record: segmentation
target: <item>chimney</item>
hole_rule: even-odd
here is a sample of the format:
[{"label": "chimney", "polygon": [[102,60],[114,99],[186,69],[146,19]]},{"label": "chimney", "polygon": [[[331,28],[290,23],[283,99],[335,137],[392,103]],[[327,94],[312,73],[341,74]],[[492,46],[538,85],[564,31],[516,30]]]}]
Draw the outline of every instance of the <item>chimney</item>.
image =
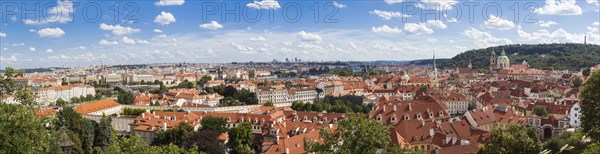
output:
[{"label": "chimney", "polygon": [[283,123],[284,128],[288,128],[286,126],[286,122],[283,122]]},{"label": "chimney", "polygon": [[430,137],[433,137],[435,133],[434,129],[432,128],[430,128],[429,133]]},{"label": "chimney", "polygon": [[411,103],[408,103],[408,107],[410,111],[412,111],[412,107]]},{"label": "chimney", "polygon": [[167,123],[165,121],[163,124],[163,131],[166,131],[167,129]]},{"label": "chimney", "polygon": [[425,125],[425,121],[424,120],[420,120],[421,122],[421,127],[424,127]]},{"label": "chimney", "polygon": [[396,111],[397,110],[397,106],[398,105],[394,104],[393,109],[393,111]]},{"label": "chimney", "polygon": [[286,154],[290,154],[289,149],[290,148],[286,148],[285,151]]},{"label": "chimney", "polygon": [[383,104],[383,110],[382,108],[383,112],[385,112],[386,108],[387,105],[385,104]]},{"label": "chimney", "polygon": [[145,113],[142,113],[141,115],[144,120],[145,117]]}]

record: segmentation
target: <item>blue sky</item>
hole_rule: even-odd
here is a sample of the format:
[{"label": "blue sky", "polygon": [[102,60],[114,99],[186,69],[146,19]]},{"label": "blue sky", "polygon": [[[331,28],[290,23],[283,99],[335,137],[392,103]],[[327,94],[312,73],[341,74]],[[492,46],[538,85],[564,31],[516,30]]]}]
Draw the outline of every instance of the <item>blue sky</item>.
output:
[{"label": "blue sky", "polygon": [[296,57],[306,60],[406,60],[430,58],[435,52],[438,57],[448,58],[467,50],[498,45],[524,43],[528,44],[561,42],[582,43],[586,34],[588,43],[600,44],[599,0],[476,1],[446,0],[373,0],[331,1],[255,0],[233,1],[167,0],[145,1],[49,1],[2,1],[0,6],[0,65],[21,68],[63,66],[84,66],[104,64],[129,64],[175,62],[213,63],[217,62],[282,60]]}]

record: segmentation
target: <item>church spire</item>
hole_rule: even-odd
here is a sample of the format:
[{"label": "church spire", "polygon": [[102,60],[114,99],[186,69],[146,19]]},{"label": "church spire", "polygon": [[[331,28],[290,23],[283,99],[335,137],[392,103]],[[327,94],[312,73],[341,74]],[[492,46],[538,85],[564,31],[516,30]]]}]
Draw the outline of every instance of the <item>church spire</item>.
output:
[{"label": "church spire", "polygon": [[434,51],[433,58],[433,64],[432,71],[437,72],[436,64],[435,57],[435,53]]}]

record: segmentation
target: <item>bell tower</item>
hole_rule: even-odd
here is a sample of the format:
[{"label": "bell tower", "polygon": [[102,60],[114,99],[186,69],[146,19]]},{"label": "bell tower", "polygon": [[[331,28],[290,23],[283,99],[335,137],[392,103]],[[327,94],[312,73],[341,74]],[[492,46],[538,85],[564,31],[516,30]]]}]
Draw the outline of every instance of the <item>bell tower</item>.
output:
[{"label": "bell tower", "polygon": [[496,60],[496,55],[494,51],[491,52],[490,61],[489,70],[492,71],[496,70],[497,61]]}]

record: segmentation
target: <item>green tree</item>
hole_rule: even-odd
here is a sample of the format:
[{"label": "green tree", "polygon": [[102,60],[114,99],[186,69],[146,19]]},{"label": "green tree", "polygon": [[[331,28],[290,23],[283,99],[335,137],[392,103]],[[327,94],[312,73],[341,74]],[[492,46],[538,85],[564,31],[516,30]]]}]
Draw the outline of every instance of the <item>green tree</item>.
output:
[{"label": "green tree", "polygon": [[536,105],[538,106],[535,106],[532,112],[533,114],[538,116],[543,117],[547,116],[549,114],[545,106],[540,105]]},{"label": "green tree", "polygon": [[68,104],[68,102],[63,100],[62,98],[58,98],[56,102],[56,105],[60,107],[63,107]]},{"label": "green tree", "polygon": [[273,107],[274,105],[272,101],[268,101],[264,104],[262,105],[265,106],[269,106]]},{"label": "green tree", "polygon": [[595,71],[588,79],[583,86],[580,91],[581,109],[582,114],[581,119],[581,126],[584,132],[588,133],[588,137],[589,136],[596,141],[600,141],[600,112],[597,111],[600,107],[600,71]]},{"label": "green tree", "polygon": [[600,142],[596,142],[596,143],[591,144],[587,146],[587,148],[581,153],[584,154],[598,154],[600,151]]},{"label": "green tree", "polygon": [[[554,137],[547,141],[543,144],[543,148],[551,150],[552,153],[580,153],[585,149],[585,145],[580,142],[584,135],[580,130],[578,130],[574,132],[565,131],[558,136]],[[561,151],[561,148],[566,145],[573,147],[572,149],[568,148],[564,149],[566,150]]]},{"label": "green tree", "polygon": [[191,125],[186,122],[182,122],[176,127],[165,131],[161,131],[153,141],[153,145],[167,145],[171,143],[175,144],[176,145],[182,145],[182,144],[186,138],[190,136],[194,131],[194,129]]},{"label": "green tree", "polygon": [[32,110],[27,109],[20,105],[0,103],[0,153],[50,153],[60,149],[55,148],[59,146],[53,141],[53,137],[48,129],[44,127],[45,121],[35,116]]},{"label": "green tree", "polygon": [[38,105],[34,97],[33,92],[32,92],[26,88],[21,88],[15,92],[15,97],[16,101],[20,102],[23,105],[29,107],[34,107],[37,105]]},{"label": "green tree", "polygon": [[369,119],[359,114],[352,114],[346,118],[340,121],[337,129],[334,131],[324,127],[320,129],[320,136],[323,140],[322,144],[305,138],[305,150],[309,152],[324,153],[357,153],[355,154],[364,153],[376,153],[377,149],[384,148],[390,143],[390,135],[388,130],[390,127],[373,119]]},{"label": "green tree", "polygon": [[582,75],[585,76],[590,76],[591,72],[591,70],[588,66],[588,68],[586,68],[583,70],[582,71]]},{"label": "green tree", "polygon": [[203,118],[201,122],[202,130],[212,130],[222,133],[228,132],[227,131],[226,123],[227,125],[226,119],[218,117],[212,117],[211,116]]},{"label": "green tree", "polygon": [[423,85],[423,86],[420,87],[418,91],[418,93],[426,93],[428,91],[428,87]]},{"label": "green tree", "polygon": [[520,154],[524,154],[539,153],[541,150],[541,141],[540,141],[537,129],[525,126],[514,125],[504,129],[493,130],[489,142],[485,144],[483,148],[478,151],[478,153],[501,153]]},{"label": "green tree", "polygon": [[145,154],[166,154],[164,153],[173,154],[195,154],[199,152],[195,146],[186,150],[177,146],[173,144],[168,144],[164,146],[148,146],[145,142],[141,141],[139,136],[135,135],[133,136],[120,138],[115,140],[103,153],[118,154],[144,153]]},{"label": "green tree", "polygon": [[186,148],[197,147],[199,151],[203,151],[212,154],[225,154],[226,148],[218,139],[218,137],[221,133],[217,131],[213,130],[204,129],[193,133],[192,135],[185,139],[185,140],[182,147]]},{"label": "green tree", "polygon": [[255,154],[255,152],[249,145],[245,145],[241,144],[236,146],[233,148],[234,153],[241,154]]},{"label": "green tree", "polygon": [[118,94],[117,98],[117,102],[119,102],[121,104],[133,104],[134,96],[132,93],[124,91],[120,91]]},{"label": "green tree", "polygon": [[235,147],[239,145],[248,145],[248,146],[252,145],[254,135],[253,135],[251,130],[252,126],[252,124],[247,122],[243,122],[245,123],[242,123],[238,126],[230,129],[228,135],[229,133],[229,143],[231,147]]},{"label": "green tree", "polygon": [[581,86],[583,82],[581,78],[578,77],[576,78],[572,81],[573,86],[576,87],[580,87]]},{"label": "green tree", "polygon": [[112,127],[111,123],[113,118],[103,115],[98,126],[97,128],[96,126],[95,139],[94,146],[96,147],[105,148],[109,146],[113,141]]},{"label": "green tree", "polygon": [[225,87],[222,93],[219,93],[225,97],[233,97],[236,92],[237,94],[237,89],[235,87],[231,86],[226,86],[228,87]]},{"label": "green tree", "polygon": [[10,67],[6,67],[4,73],[0,73],[0,98],[2,98],[7,94],[11,94],[16,90],[19,88],[16,86],[13,78],[18,77],[23,75],[24,71],[15,69]]}]

